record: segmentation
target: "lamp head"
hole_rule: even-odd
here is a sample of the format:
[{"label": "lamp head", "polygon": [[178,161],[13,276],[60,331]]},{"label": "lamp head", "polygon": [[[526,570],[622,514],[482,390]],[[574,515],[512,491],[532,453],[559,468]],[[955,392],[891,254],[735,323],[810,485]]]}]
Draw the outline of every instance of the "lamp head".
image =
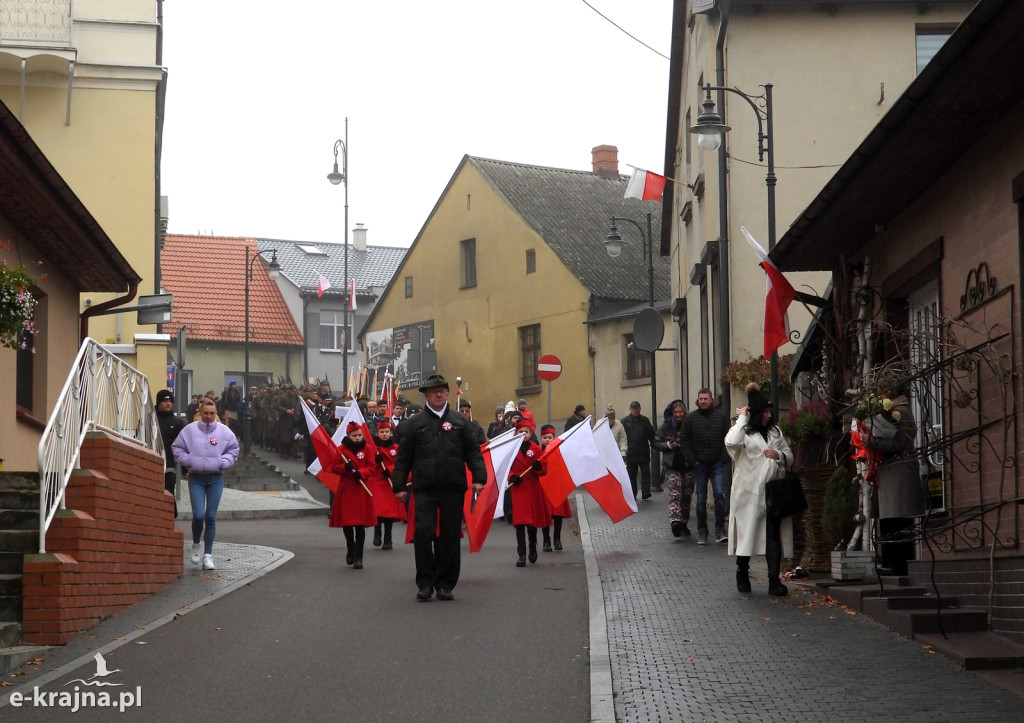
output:
[{"label": "lamp head", "polygon": [[613,218],[611,225],[604,244],[609,257],[616,258],[621,255],[622,247],[621,243],[622,237],[620,234]]},{"label": "lamp head", "polygon": [[721,117],[715,110],[715,102],[710,98],[710,87],[703,103],[703,112],[699,114],[696,124],[687,131],[698,135],[698,146],[704,151],[716,151],[721,145],[723,134],[732,129],[725,125]]},{"label": "lamp head", "polygon": [[339,171],[339,167],[337,162],[335,161],[333,168],[333,172],[329,173],[327,177],[331,184],[338,185],[342,183],[345,179],[345,175]]},{"label": "lamp head", "polygon": [[[344,142],[340,138],[335,142],[334,149],[334,159],[333,170],[327,177],[331,184],[338,185],[346,181],[347,169],[347,148]],[[342,151],[343,167],[340,172],[338,161],[339,150]]]},{"label": "lamp head", "polygon": [[268,272],[271,279],[275,281],[279,278],[281,268],[276,257],[276,249],[272,249],[272,256],[268,266]]}]

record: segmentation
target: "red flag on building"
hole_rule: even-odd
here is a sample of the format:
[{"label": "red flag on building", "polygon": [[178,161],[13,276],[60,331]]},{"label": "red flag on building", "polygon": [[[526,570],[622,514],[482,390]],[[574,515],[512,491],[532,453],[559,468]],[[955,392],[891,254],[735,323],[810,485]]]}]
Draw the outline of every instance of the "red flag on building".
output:
[{"label": "red flag on building", "polygon": [[789,340],[788,308],[796,296],[796,291],[780,271],[771,263],[765,250],[753,237],[745,227],[741,227],[742,232],[760,260],[760,266],[766,271],[767,279],[763,323],[764,338],[763,343],[763,354],[766,359],[770,358],[775,351]]},{"label": "red flag on building", "polygon": [[667,177],[639,168],[635,168],[629,180],[625,191],[624,198],[637,198],[643,201],[661,201]]}]

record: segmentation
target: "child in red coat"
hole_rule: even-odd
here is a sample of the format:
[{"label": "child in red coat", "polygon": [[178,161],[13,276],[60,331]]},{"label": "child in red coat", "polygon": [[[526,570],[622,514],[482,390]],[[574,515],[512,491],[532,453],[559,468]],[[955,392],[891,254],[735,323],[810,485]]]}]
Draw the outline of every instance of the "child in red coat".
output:
[{"label": "child in red coat", "polygon": [[347,546],[346,563],[356,569],[363,569],[363,551],[366,527],[374,526],[376,522],[373,499],[367,483],[373,476],[373,467],[377,464],[364,438],[361,425],[351,421],[346,428],[347,435],[338,447],[341,460],[334,465],[332,471],[341,479],[331,510],[330,527],[342,527]]},{"label": "child in red coat", "polygon": [[522,444],[513,461],[509,476],[510,492],[512,504],[512,516],[516,531],[518,557],[516,563],[516,567],[524,567],[526,563],[526,542],[529,537],[529,560],[531,564],[537,561],[537,529],[552,525],[550,506],[541,486],[538,473],[542,467],[538,459],[542,448],[530,439],[533,429],[533,423],[523,417],[516,422],[517,434],[525,434]]},{"label": "child in red coat", "polygon": [[[567,497],[559,506],[552,506],[548,500],[549,509],[551,514],[554,530],[554,550],[559,551],[563,550],[560,538],[563,519],[572,518],[572,510]],[[556,438],[556,428],[552,425],[545,425],[541,427],[540,441],[542,450]],[[543,537],[543,551],[548,552],[552,551],[552,541],[550,533],[550,527],[544,527],[542,531]]]},{"label": "child in red coat", "polygon": [[376,424],[376,436],[374,440],[377,450],[372,479],[369,486],[374,495],[373,500],[376,518],[372,544],[386,551],[393,549],[392,535],[393,521],[407,519],[405,506],[396,497],[392,487],[391,474],[395,464],[398,446],[393,437],[390,421],[381,421]]}]

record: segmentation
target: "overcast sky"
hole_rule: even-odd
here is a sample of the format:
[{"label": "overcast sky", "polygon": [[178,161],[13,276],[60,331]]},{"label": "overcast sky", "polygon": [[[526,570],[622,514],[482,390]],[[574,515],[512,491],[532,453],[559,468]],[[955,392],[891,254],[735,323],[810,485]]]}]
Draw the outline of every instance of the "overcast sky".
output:
[{"label": "overcast sky", "polygon": [[163,138],[162,193],[169,197],[170,233],[277,238],[305,241],[343,241],[344,187],[329,184],[335,140],[344,137],[346,115],[349,120],[349,227],[364,223],[371,245],[410,246],[464,154],[543,166],[591,170],[591,147],[606,143],[619,146],[620,173],[631,172],[626,163],[663,172],[665,127],[672,0],[587,0],[450,0],[429,3],[418,0],[308,0],[291,4],[253,0],[168,0],[164,4],[164,64],[168,70],[167,107]]}]

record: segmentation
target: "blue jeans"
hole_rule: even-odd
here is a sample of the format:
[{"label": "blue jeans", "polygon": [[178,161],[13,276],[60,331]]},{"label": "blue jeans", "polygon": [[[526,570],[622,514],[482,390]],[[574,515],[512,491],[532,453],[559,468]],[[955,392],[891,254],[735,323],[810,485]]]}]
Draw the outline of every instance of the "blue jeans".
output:
[{"label": "blue jeans", "polygon": [[[212,550],[216,531],[216,517],[224,486],[224,482],[222,473],[205,474],[191,473],[189,477],[189,491],[193,517],[192,522],[193,543],[198,543],[202,536],[204,543],[204,554],[212,554]],[[203,534],[205,522],[205,536]]]},{"label": "blue jeans", "polygon": [[707,515],[707,484],[710,479],[714,499],[715,531],[725,529],[725,516],[726,512],[724,464],[720,461],[714,463],[697,463],[693,470],[696,490],[697,508],[696,512],[698,531],[708,532]]}]

